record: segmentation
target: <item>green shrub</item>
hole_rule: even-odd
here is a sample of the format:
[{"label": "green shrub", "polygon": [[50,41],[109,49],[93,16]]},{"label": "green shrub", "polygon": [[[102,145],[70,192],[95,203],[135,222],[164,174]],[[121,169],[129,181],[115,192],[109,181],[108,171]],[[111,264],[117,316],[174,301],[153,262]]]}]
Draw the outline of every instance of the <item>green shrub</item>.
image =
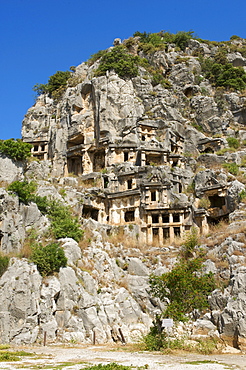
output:
[{"label": "green shrub", "polygon": [[187,259],[190,257],[192,257],[194,250],[196,246],[199,246],[199,239],[198,232],[197,228],[193,227],[192,227],[190,231],[186,235],[185,241],[184,241],[182,250],[181,251],[181,256]]},{"label": "green shrub", "polygon": [[177,33],[174,38],[174,42],[180,49],[184,51],[188,44],[188,41],[193,38],[193,33],[195,32],[191,31],[185,32],[186,31],[181,31]]},{"label": "green shrub", "polygon": [[37,188],[37,184],[33,181],[29,182],[25,180],[23,181],[15,181],[11,183],[8,187],[8,191],[10,191],[17,195],[19,197],[19,201],[25,204],[27,204],[35,199],[35,195],[34,194]]},{"label": "green shrub", "polygon": [[91,56],[88,60],[87,62],[89,66],[93,65],[94,63],[104,55],[107,53],[107,50],[99,50],[98,52],[92,55]]},{"label": "green shrub", "polygon": [[51,230],[54,235],[56,239],[68,237],[72,238],[78,242],[82,237],[84,232],[81,228],[77,218],[73,216],[69,208],[58,201],[54,200],[50,200],[46,197],[42,197],[35,195],[37,188],[37,184],[33,181],[29,182],[25,180],[26,181],[15,181],[9,185],[8,190],[14,193],[19,197],[19,201],[25,204],[31,203],[31,201],[36,203],[38,208],[42,214],[47,215],[51,222]]},{"label": "green shrub", "polygon": [[59,97],[65,89],[67,85],[68,80],[71,76],[72,71],[57,71],[54,75],[50,76],[47,84],[38,84],[34,85],[33,89],[37,94],[38,96],[42,94],[48,94],[53,97],[55,93],[59,91],[58,96]]},{"label": "green shrub", "polygon": [[26,143],[19,139],[15,140],[13,139],[9,139],[4,141],[0,139],[0,153],[2,153],[11,158],[15,160],[25,160],[29,157],[31,156],[31,151],[32,145],[28,143]]},{"label": "green shrub", "polygon": [[236,35],[232,35],[230,38],[231,42],[233,40],[239,40],[242,38]]},{"label": "green shrub", "polygon": [[[168,32],[162,31],[158,33],[148,33],[144,32],[142,33],[138,31],[136,32],[135,32],[133,36],[135,37],[139,37],[140,39],[140,49],[143,50],[143,46],[144,44],[148,44],[149,52],[160,50],[165,48],[167,44],[172,43],[176,44],[176,46],[183,50],[186,48],[189,39],[193,38],[193,31],[187,31],[189,32],[181,31],[175,34],[172,34]],[[152,45],[152,51],[151,49],[150,45],[151,47]]]},{"label": "green shrub", "polygon": [[116,46],[110,51],[103,55],[100,61],[100,64],[98,68],[95,72],[95,75],[98,76],[105,75],[107,71],[113,70],[122,78],[127,78],[136,77],[138,74],[138,69],[137,65],[139,64],[139,56],[134,56],[128,53],[123,45]]},{"label": "green shrub", "polygon": [[209,58],[200,58],[201,67],[204,74],[207,79],[214,85],[218,87],[223,87],[228,89],[237,90],[242,90],[246,88],[246,73],[242,67],[234,67],[231,63],[225,62],[223,58],[223,52],[219,56],[217,53],[217,57],[218,63],[215,59]]},{"label": "green shrub", "polygon": [[144,350],[153,351],[159,351],[160,349],[167,348],[168,344],[168,342],[167,337],[165,332],[161,332],[158,328],[155,322],[154,323],[154,327],[153,325],[150,329],[150,332],[142,338],[142,339],[144,346]]},{"label": "green shrub", "polygon": [[4,256],[0,254],[0,278],[6,270],[7,270],[9,262],[9,258],[8,256]]},{"label": "green shrub", "polygon": [[157,70],[152,72],[152,79],[151,81],[153,86],[160,84],[165,88],[169,89],[171,87],[171,83],[165,78],[164,79],[163,73]]},{"label": "green shrub", "polygon": [[53,243],[45,246],[38,244],[32,246],[32,252],[30,258],[30,260],[36,264],[39,272],[43,276],[47,276],[52,274],[55,272],[59,272],[60,267],[66,267],[67,262],[67,258],[65,256],[64,251],[57,243]]},{"label": "green shrub", "polygon": [[171,271],[159,276],[152,275],[150,278],[151,293],[162,301],[166,301],[168,298],[169,303],[166,309],[163,313],[164,317],[170,317],[181,322],[187,320],[187,314],[191,313],[194,309],[203,310],[209,307],[207,296],[214,290],[216,286],[213,274],[202,274],[202,264],[204,259],[202,256],[202,251],[199,249],[194,257],[195,247],[198,242],[197,231],[194,229],[187,237],[181,254],[180,259]]},{"label": "green shrub", "polygon": [[81,228],[77,218],[73,217],[69,208],[58,201],[54,200],[48,200],[47,197],[35,197],[36,203],[39,209],[43,214],[47,214],[51,222],[51,229],[56,239],[68,237],[72,238],[78,242],[82,237],[84,232]]},{"label": "green shrub", "polygon": [[165,317],[171,317],[176,320],[181,321],[187,320],[186,314],[191,313],[194,309],[203,310],[209,307],[207,297],[215,288],[215,282],[212,274],[198,275],[197,273],[201,271],[202,263],[201,259],[196,258],[189,260],[181,259],[171,271],[160,276],[153,276],[150,278],[151,292],[162,300],[168,299],[170,303],[164,313],[163,313]]},{"label": "green shrub", "polygon": [[229,137],[226,139],[230,148],[238,149],[240,147],[240,143],[238,139],[234,137]]},{"label": "green shrub", "polygon": [[229,172],[233,175],[237,176],[239,173],[239,167],[236,163],[232,162],[234,163],[223,163],[223,167],[229,171],[227,172]]},{"label": "green shrub", "polygon": [[246,197],[246,192],[244,189],[238,194],[239,196],[240,201],[244,200]]},{"label": "green shrub", "polygon": [[131,370],[132,368],[132,366],[126,366],[115,363],[110,363],[108,364],[103,364],[93,365],[85,367],[83,367],[83,370]]}]

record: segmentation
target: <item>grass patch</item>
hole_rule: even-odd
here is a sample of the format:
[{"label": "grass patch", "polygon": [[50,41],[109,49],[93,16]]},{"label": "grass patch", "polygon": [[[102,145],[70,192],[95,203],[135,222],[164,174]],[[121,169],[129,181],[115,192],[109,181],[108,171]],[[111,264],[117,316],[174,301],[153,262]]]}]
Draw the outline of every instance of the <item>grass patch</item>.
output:
[{"label": "grass patch", "polygon": [[0,346],[0,350],[5,350],[10,348],[10,345],[8,344],[1,344]]},{"label": "grass patch", "polygon": [[33,356],[33,353],[31,353],[23,351],[17,351],[13,352],[7,351],[2,351],[3,347],[5,347],[4,350],[8,346],[4,345],[0,348],[1,349],[0,356],[0,362],[6,362],[19,361],[21,356]]},{"label": "grass patch", "polygon": [[132,368],[133,367],[129,366],[120,365],[116,363],[111,363],[106,365],[100,364],[91,366],[83,368],[83,370],[131,370]]}]

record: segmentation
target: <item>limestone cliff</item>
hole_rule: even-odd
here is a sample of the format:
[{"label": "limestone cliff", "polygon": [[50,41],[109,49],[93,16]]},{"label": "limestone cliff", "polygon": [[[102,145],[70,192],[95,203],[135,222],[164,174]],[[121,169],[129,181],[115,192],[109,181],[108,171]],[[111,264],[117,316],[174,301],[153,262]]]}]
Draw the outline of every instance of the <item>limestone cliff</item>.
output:
[{"label": "limestone cliff", "polygon": [[[245,191],[245,165],[246,151],[245,108],[246,98],[244,94],[246,81],[245,39],[238,39],[223,43],[214,43],[188,38],[182,47],[167,42],[164,47],[149,49],[139,35],[125,41],[119,46],[119,40],[103,54],[76,67],[64,88],[40,95],[25,116],[22,128],[23,141],[31,143],[33,160],[25,163],[16,162],[1,154],[0,162],[0,178],[2,186],[0,190],[0,227],[1,249],[4,253],[18,252],[22,249],[30,230],[35,229],[41,239],[49,228],[49,220],[39,210],[35,203],[24,205],[6,191],[6,186],[15,180],[34,179],[38,184],[37,194],[59,200],[72,207],[86,231],[93,230],[93,235],[81,252],[76,243],[71,240],[63,240],[62,244],[67,253],[74,253],[67,268],[60,270],[59,276],[42,280],[35,267],[24,260],[13,259],[9,268],[1,279],[1,308],[3,341],[35,342],[45,330],[51,340],[60,339],[90,341],[95,331],[98,342],[115,340],[122,335],[117,329],[122,328],[128,341],[136,334],[147,332],[155,313],[164,307],[148,294],[148,276],[151,271],[159,275],[174,265],[178,249],[177,240],[193,227],[197,228],[203,238],[208,259],[204,268],[215,273],[224,281],[231,279],[231,284],[223,294],[216,292],[211,296],[212,313],[205,315],[204,323],[209,318],[218,334],[227,338],[241,337],[237,344],[244,345],[245,330],[242,321],[246,314],[240,307],[245,304],[245,285],[233,304],[230,297],[237,281],[242,280],[242,266],[245,262],[244,249],[245,244],[244,223],[237,225],[238,220],[244,219],[244,204],[240,202]],[[129,75],[111,68],[102,73],[103,57],[115,51],[131,56],[135,62]],[[214,225],[227,220],[231,222],[218,242],[205,237]],[[129,253],[123,243],[130,240],[133,247]],[[225,263],[220,265],[216,261],[222,257]],[[113,242],[110,238],[115,234],[119,236]],[[235,75],[226,80],[229,71]]]}]

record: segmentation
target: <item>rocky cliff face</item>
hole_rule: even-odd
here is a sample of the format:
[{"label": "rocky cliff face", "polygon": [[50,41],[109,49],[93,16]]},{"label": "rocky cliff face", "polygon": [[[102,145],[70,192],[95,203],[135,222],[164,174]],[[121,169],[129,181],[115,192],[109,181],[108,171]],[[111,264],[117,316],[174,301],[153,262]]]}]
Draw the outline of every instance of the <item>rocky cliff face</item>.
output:
[{"label": "rocky cliff face", "polygon": [[[245,105],[246,99],[243,92],[227,86],[220,88],[204,68],[205,61],[217,59],[223,48],[223,57],[226,61],[217,65],[240,67],[243,82],[246,63],[244,55],[245,40],[241,39],[218,45],[211,43],[190,39],[182,50],[169,43],[164,49],[147,53],[141,48],[139,36],[124,41],[126,52],[144,59],[137,63],[137,74],[133,77],[123,76],[110,68],[100,77],[97,71],[102,59],[81,64],[76,69],[60,95],[41,94],[24,118],[22,129],[23,140],[33,145],[32,154],[35,161],[15,162],[2,154],[0,158],[0,228],[1,250],[5,253],[21,252],[29,231],[35,229],[41,240],[51,225],[49,219],[41,213],[35,203],[24,205],[17,198],[7,192],[6,188],[13,180],[34,179],[38,184],[37,195],[56,199],[72,207],[84,228],[93,233],[81,250],[74,240],[60,240],[69,260],[68,267],[61,269],[59,275],[42,279],[35,266],[26,260],[12,259],[10,266],[1,279],[1,330],[3,342],[32,343],[40,339],[45,331],[50,340],[75,340],[85,342],[95,339],[100,343],[122,339],[122,331],[127,341],[147,331],[155,314],[163,309],[162,304],[148,294],[148,277],[150,273],[161,274],[174,265],[178,251],[177,240],[193,227],[199,229],[208,256],[203,271],[211,271],[230,285],[222,292],[217,290],[210,296],[211,312],[201,318],[192,334],[212,332],[243,348],[246,334],[244,325],[245,303],[244,265],[245,261],[245,205],[241,202],[245,189],[245,162],[246,154]],[[216,237],[210,229],[225,220],[230,221]],[[113,233],[119,236],[112,241]],[[123,229],[124,237],[120,238]]]}]

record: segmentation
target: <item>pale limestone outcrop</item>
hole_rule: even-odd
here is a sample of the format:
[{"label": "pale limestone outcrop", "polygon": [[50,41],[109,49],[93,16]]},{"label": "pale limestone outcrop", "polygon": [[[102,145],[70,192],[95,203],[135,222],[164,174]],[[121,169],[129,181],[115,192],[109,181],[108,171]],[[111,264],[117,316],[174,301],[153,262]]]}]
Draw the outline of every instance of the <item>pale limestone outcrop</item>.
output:
[{"label": "pale limestone outcrop", "polygon": [[[42,278],[37,271],[36,267],[25,260],[11,259],[9,268],[0,279],[0,285],[1,303],[0,308],[2,340],[17,344],[23,343],[30,344],[44,337],[46,331],[47,341],[64,340],[75,340],[91,343],[94,334],[98,344],[110,341],[121,339],[119,327],[124,334],[125,340],[131,341],[132,337],[146,332],[151,324],[150,316],[142,311],[140,302],[143,298],[143,293],[136,296],[125,288],[118,286],[98,289],[98,283],[91,275],[75,267],[75,263],[78,264],[82,257],[75,242],[71,239],[65,239],[61,241],[71,267],[61,268],[58,277],[53,276]],[[105,261],[101,259],[94,269],[97,273],[97,278],[106,279],[109,283],[115,280],[115,271],[114,260],[104,252],[102,256]],[[145,302],[149,300],[148,284],[145,283],[144,289]],[[148,309],[153,309],[152,303],[148,302]],[[119,275],[116,281],[120,282]],[[135,277],[137,285],[137,275]]]},{"label": "pale limestone outcrop", "polygon": [[24,171],[24,165],[22,162],[18,161],[14,161],[10,158],[0,153],[0,183],[6,184],[7,185],[14,181],[19,180],[19,181],[23,179]]},{"label": "pale limestone outcrop", "polygon": [[31,203],[27,205],[20,203],[18,198],[15,194],[10,194],[6,191],[0,187],[0,209],[1,213],[0,218],[0,227],[1,251],[7,254],[14,252],[16,253],[20,251],[23,245],[25,238],[27,237],[28,231],[35,230],[36,233],[44,233],[47,231],[50,224],[46,216],[43,216],[35,203]]},{"label": "pale limestone outcrop", "polygon": [[[185,52],[175,49],[174,44],[147,56],[140,50],[139,55],[146,58],[170,84],[165,86],[155,81],[150,71],[141,66],[137,78],[120,78],[114,71],[108,71],[105,76],[95,77],[94,73],[100,62],[79,64],[61,99],[55,100],[47,95],[41,95],[25,116],[22,129],[23,140],[33,144],[32,155],[37,161],[22,164],[11,160],[2,155],[0,159],[0,184],[28,178],[38,181],[37,195],[54,199],[72,207],[84,227],[91,230],[93,239],[82,252],[73,239],[60,239],[68,261],[68,267],[61,269],[58,275],[42,279],[34,266],[26,261],[12,260],[11,265],[1,279],[0,327],[2,342],[29,343],[42,339],[45,331],[49,341],[64,340],[90,343],[96,338],[97,343],[121,340],[120,327],[127,341],[147,332],[155,315],[165,309],[165,304],[149,295],[149,274],[153,272],[159,275],[170,270],[178,260],[171,255],[175,248],[171,245],[151,249],[155,266],[149,261],[147,267],[144,254],[137,249],[131,257],[124,248],[104,241],[119,228],[143,246],[155,244],[159,246],[182,236],[195,225],[202,233],[208,233],[208,220],[214,224],[231,214],[232,223],[227,230],[235,233],[235,241],[232,237],[214,246],[213,251],[221,262],[221,268],[210,257],[203,266],[204,271],[216,273],[224,280],[229,280],[233,271],[231,285],[222,292],[216,291],[209,297],[213,311],[198,320],[194,328],[188,331],[194,335],[221,335],[243,347],[246,335],[244,322],[245,300],[245,283],[240,265],[245,264],[242,236],[238,232],[238,221],[244,218],[244,207],[241,203],[240,212],[235,210],[245,186],[224,169],[217,170],[224,163],[235,162],[239,167],[244,165],[245,149],[218,156],[217,151],[228,148],[226,136],[238,136],[241,141],[246,139],[246,131],[242,128],[246,121],[245,98],[237,93],[217,91],[204,76],[200,62],[195,55],[214,56],[220,48],[195,40],[189,40]],[[0,239],[2,252],[20,251],[29,230],[35,229],[41,239],[49,227],[49,220],[39,212],[36,204],[21,205],[17,198],[0,189]],[[245,58],[239,53],[229,53],[227,57],[234,65],[245,65]],[[162,261],[159,256],[162,252],[171,254]],[[137,55],[137,38],[131,50]],[[209,253],[209,247],[203,247]],[[114,251],[118,257],[112,257]]]}]

